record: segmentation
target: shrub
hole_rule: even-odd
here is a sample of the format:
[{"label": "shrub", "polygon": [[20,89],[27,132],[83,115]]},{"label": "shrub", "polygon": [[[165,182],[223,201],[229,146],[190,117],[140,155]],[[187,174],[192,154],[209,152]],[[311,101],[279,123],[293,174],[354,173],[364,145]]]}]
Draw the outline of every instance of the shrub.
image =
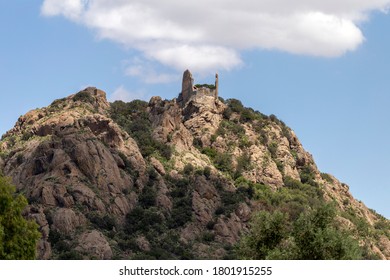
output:
[{"label": "shrub", "polygon": [[300,172],[301,182],[309,184],[313,186],[318,186],[318,184],[319,183],[315,182],[315,174],[313,170],[309,165],[305,165],[301,170]]},{"label": "shrub", "polygon": [[33,135],[33,133],[27,131],[23,133],[21,139],[23,141],[28,141]]},{"label": "shrub", "polygon": [[139,202],[140,206],[144,208],[148,208],[156,205],[157,192],[153,186],[150,186],[148,183],[148,185],[144,187],[142,192],[139,197]]},{"label": "shrub", "polygon": [[208,179],[210,178],[211,172],[211,168],[208,166],[206,166],[203,171],[203,175]]},{"label": "shrub", "polygon": [[25,159],[23,154],[21,153],[20,152],[17,156],[17,164],[20,165],[23,163]]},{"label": "shrub", "polygon": [[189,198],[189,196],[185,196],[185,197],[175,199],[174,202],[173,208],[171,213],[170,226],[172,228],[177,228],[183,226],[192,219],[192,202]]},{"label": "shrub", "polygon": [[223,111],[223,115],[224,119],[229,120],[233,112],[231,108],[229,107],[228,107]]},{"label": "shrub", "polygon": [[138,206],[139,207],[134,208],[131,212],[126,215],[126,222],[124,228],[125,232],[129,234],[133,234],[139,231],[143,233],[150,233],[151,230],[158,233],[162,233],[162,218],[160,214],[154,208],[144,209]]},{"label": "shrub", "polygon": [[191,163],[187,163],[184,168],[183,171],[183,173],[187,175],[191,175],[194,171],[194,168],[192,164]]},{"label": "shrub", "polygon": [[192,219],[192,188],[189,179],[182,179],[180,180],[176,180],[172,181],[173,187],[170,193],[173,199],[173,205],[170,218],[168,224],[170,228],[175,228],[180,227],[184,225]]},{"label": "shrub", "polygon": [[227,104],[232,111],[237,113],[241,113],[242,112],[244,108],[243,104],[239,100],[235,99],[229,99],[225,101],[227,102]]},{"label": "shrub", "polygon": [[226,153],[217,153],[214,159],[214,163],[216,168],[222,171],[229,172],[233,171],[232,170],[232,159],[230,154]]},{"label": "shrub", "polygon": [[209,221],[206,226],[207,229],[209,230],[213,230],[216,223],[215,221]]},{"label": "shrub", "polygon": [[322,180],[323,179],[326,181],[330,183],[334,183],[333,179],[332,178],[329,174],[325,173],[321,173]]},{"label": "shrub", "polygon": [[202,140],[199,138],[194,137],[193,140],[193,146],[199,149],[201,149],[203,145]]},{"label": "shrub", "polygon": [[250,155],[246,152],[245,151],[242,155],[237,158],[237,166],[236,170],[239,174],[240,173],[244,171],[249,170],[249,169],[251,165],[251,159]]},{"label": "shrub", "polygon": [[201,152],[209,157],[209,158],[214,159],[216,156],[218,152],[213,148],[208,147],[204,147]]},{"label": "shrub", "polygon": [[196,84],[195,87],[198,88],[203,88],[216,89],[215,85],[213,84]]},{"label": "shrub", "polygon": [[240,116],[240,121],[243,122],[247,122],[255,120],[257,117],[253,111],[253,110],[245,108],[245,109],[242,110]]},{"label": "shrub", "polygon": [[275,142],[271,142],[268,147],[269,152],[271,153],[271,157],[273,158],[277,158],[276,157],[278,146],[279,145]]},{"label": "shrub", "polygon": [[85,91],[80,91],[74,95],[72,99],[74,102],[79,101],[83,102],[92,103],[94,102],[94,98],[93,97],[89,92]]},{"label": "shrub", "polygon": [[99,229],[101,229],[109,231],[113,230],[114,227],[116,227],[116,222],[115,218],[109,215],[100,215],[97,213],[92,213],[94,212],[87,214],[88,219]]},{"label": "shrub", "polygon": [[205,232],[203,235],[202,240],[205,242],[210,242],[214,241],[215,237],[214,233],[210,232]]}]

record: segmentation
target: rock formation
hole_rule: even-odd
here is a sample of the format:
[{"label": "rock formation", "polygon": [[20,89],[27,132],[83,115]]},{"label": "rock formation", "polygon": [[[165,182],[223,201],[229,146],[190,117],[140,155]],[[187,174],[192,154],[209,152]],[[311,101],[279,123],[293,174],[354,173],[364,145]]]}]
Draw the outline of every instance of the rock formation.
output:
[{"label": "rock formation", "polygon": [[14,127],[3,136],[0,145],[0,170],[7,176],[11,177],[19,192],[28,197],[29,205],[25,216],[36,221],[43,236],[36,249],[40,259],[61,258],[142,258],[146,256],[157,258],[223,258],[232,253],[231,249],[247,231],[252,213],[271,206],[262,197],[263,193],[278,192],[290,183],[311,185],[326,201],[334,201],[340,211],[340,224],[353,230],[358,227],[357,221],[364,222],[379,238],[361,239],[358,229],[356,238],[382,259],[390,259],[389,232],[385,225],[387,221],[353,198],[348,187],[332,176],[319,171],[311,155],[305,151],[294,132],[273,116],[268,117],[244,107],[238,100],[221,101],[218,97],[218,75],[215,90],[195,88],[191,72],[187,70],[183,76],[182,91],[177,100],[164,100],[154,96],[149,103],[140,101],[108,103],[104,92],[95,88],[89,88],[63,99],[56,100],[48,107],[31,111],[19,118]]}]

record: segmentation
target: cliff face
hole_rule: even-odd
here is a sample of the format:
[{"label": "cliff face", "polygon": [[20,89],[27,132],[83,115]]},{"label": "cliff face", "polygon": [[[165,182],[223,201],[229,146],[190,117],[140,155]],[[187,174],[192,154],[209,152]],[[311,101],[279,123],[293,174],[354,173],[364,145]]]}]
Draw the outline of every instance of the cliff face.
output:
[{"label": "cliff face", "polygon": [[[295,183],[310,185],[321,200],[334,201],[339,211],[338,220],[343,227],[351,229],[363,247],[383,259],[390,258],[389,232],[387,227],[380,231],[378,225],[389,223],[352,197],[347,186],[332,176],[319,171],[311,155],[305,151],[294,132],[274,116],[268,117],[245,107],[237,100],[223,101],[211,95],[195,94],[187,98],[185,103],[153,97],[149,103],[138,101],[129,103],[117,102],[109,105],[103,91],[93,88],[89,88],[53,103],[46,108],[31,111],[19,118],[14,128],[7,132],[0,143],[0,167],[4,175],[11,177],[19,192],[23,193],[30,202],[25,216],[36,220],[43,236],[37,248],[40,259],[61,258],[219,258],[234,257],[233,247],[248,230],[252,214],[259,210],[275,208],[279,204],[264,198],[265,193],[277,193]],[[359,227],[361,223],[374,234],[363,236]]]}]

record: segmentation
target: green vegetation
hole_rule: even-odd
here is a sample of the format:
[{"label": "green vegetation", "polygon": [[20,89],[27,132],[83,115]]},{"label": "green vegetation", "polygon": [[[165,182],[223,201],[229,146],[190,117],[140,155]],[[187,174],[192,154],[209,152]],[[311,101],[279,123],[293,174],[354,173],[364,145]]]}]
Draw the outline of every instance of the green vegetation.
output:
[{"label": "green vegetation", "polygon": [[15,187],[10,184],[9,180],[3,177],[0,177],[0,259],[7,260],[20,260],[35,259],[37,241],[40,237],[37,224],[35,222],[27,220],[22,216],[22,212],[27,205],[27,200],[21,195],[15,195]]},{"label": "green vegetation", "polygon": [[335,207],[330,204],[325,204],[315,209],[304,211],[297,220],[293,221],[289,219],[288,214],[278,211],[271,212],[261,211],[254,216],[252,222],[252,227],[250,233],[242,238],[238,251],[240,256],[245,259],[296,259],[305,260],[362,259],[363,250],[359,246],[358,241],[351,238],[352,234],[348,231],[339,229],[335,220],[336,212]]},{"label": "green vegetation", "polygon": [[94,98],[93,97],[89,92],[85,91],[80,91],[73,96],[72,100],[75,102],[79,101],[81,102],[92,103],[94,102]]},{"label": "green vegetation", "polygon": [[195,87],[199,89],[200,88],[208,88],[213,90],[216,89],[215,85],[213,84],[196,84]]},{"label": "green vegetation", "polygon": [[136,100],[126,103],[122,101],[116,101],[111,104],[111,118],[123,128],[130,135],[135,139],[140,149],[143,156],[147,157],[151,155],[155,152],[157,152],[164,158],[169,160],[172,155],[172,148],[164,143],[153,138],[152,132],[153,132],[152,124],[148,117],[146,110],[148,103],[140,100]]},{"label": "green vegetation", "polygon": [[332,178],[329,174],[325,173],[321,173],[322,180],[323,179],[326,181],[330,183],[334,183],[333,179]]}]

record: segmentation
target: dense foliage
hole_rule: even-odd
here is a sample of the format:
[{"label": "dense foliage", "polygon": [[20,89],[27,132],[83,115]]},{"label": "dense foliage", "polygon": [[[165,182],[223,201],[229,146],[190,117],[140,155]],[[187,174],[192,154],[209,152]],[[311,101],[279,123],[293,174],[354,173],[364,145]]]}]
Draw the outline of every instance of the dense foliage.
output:
[{"label": "dense foliage", "polygon": [[11,260],[24,260],[35,259],[36,245],[40,235],[37,229],[37,223],[27,220],[23,217],[22,213],[27,204],[27,200],[21,195],[15,195],[15,189],[6,178],[0,176],[0,259]]},{"label": "dense foliage", "polygon": [[239,253],[242,258],[249,259],[284,259],[321,260],[344,259],[348,260],[353,259],[361,259],[363,254],[363,249],[359,247],[358,241],[352,238],[352,234],[346,230],[339,227],[335,219],[336,215],[336,211],[333,205],[329,204],[325,204],[320,207],[302,213],[297,220],[290,220],[287,214],[277,211],[272,212],[262,211],[256,214],[253,219],[250,233],[243,238],[239,247]]}]

